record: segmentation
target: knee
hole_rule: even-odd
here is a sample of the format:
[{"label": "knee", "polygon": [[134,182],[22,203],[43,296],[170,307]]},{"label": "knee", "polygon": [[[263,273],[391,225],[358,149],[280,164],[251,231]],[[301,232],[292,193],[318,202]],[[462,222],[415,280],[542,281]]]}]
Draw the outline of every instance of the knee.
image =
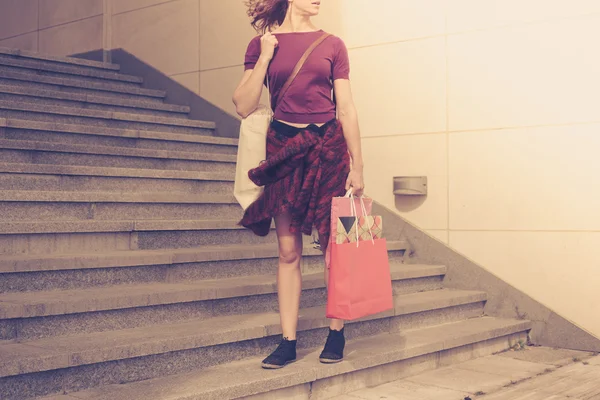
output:
[{"label": "knee", "polygon": [[294,248],[279,248],[279,261],[280,265],[293,265],[295,266],[299,264],[301,257],[301,252]]}]

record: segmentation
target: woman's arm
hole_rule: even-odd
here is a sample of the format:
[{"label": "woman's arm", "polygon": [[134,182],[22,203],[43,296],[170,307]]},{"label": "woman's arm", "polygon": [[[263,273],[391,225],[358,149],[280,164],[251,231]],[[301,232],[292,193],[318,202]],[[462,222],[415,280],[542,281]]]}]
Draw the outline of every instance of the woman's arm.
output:
[{"label": "woman's arm", "polygon": [[346,190],[352,187],[354,195],[361,196],[364,188],[363,173],[363,163],[360,134],[357,114],[352,95],[350,81],[346,79],[336,79],[334,82],[334,90],[336,98],[338,114],[338,118],[342,125],[347,146],[349,150],[352,161],[352,169],[347,179]]},{"label": "woman's arm", "polygon": [[263,84],[266,74],[269,61],[261,58],[260,57],[254,69],[246,70],[239,85],[234,92],[232,99],[236,107],[236,112],[243,118],[245,118],[253,112],[258,107],[262,93]]},{"label": "woman's arm", "polygon": [[259,105],[264,80],[267,73],[268,65],[273,57],[275,48],[278,44],[276,37],[269,32],[260,38],[260,49],[257,48],[253,40],[248,48],[252,55],[251,60],[256,62],[253,68],[246,70],[239,85],[234,92],[232,99],[236,107],[236,111],[241,117],[245,118],[253,112]]}]

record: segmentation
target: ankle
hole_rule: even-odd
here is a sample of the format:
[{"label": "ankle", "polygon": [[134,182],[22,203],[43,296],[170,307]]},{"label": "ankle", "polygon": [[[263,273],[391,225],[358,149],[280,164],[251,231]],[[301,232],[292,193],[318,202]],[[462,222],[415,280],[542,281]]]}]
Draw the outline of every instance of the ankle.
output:
[{"label": "ankle", "polygon": [[290,346],[296,347],[297,343],[297,341],[296,339],[292,340],[286,339],[288,338],[284,338],[280,341],[283,343],[285,343]]}]

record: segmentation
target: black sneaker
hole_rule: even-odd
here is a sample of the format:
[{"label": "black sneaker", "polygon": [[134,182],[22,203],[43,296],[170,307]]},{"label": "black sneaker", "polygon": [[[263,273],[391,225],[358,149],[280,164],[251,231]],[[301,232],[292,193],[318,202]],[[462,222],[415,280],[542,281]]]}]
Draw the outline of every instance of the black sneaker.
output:
[{"label": "black sneaker", "polygon": [[282,368],[289,363],[296,361],[296,340],[290,340],[283,338],[277,348],[266,358],[262,362],[262,367],[266,369],[277,369]]},{"label": "black sneaker", "polygon": [[343,327],[340,331],[329,329],[329,333],[323,350],[319,358],[322,363],[335,363],[339,362],[343,360],[343,351],[345,346],[344,329]]}]

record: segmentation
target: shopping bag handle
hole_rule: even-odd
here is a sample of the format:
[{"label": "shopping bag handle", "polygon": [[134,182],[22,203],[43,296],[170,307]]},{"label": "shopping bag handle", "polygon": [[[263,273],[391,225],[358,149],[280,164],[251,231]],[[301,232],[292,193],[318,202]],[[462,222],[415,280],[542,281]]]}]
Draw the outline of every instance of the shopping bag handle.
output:
[{"label": "shopping bag handle", "polygon": [[[350,200],[351,216],[355,217],[356,221],[356,227],[355,231],[356,235],[356,239],[357,247],[359,246],[358,227],[359,226],[358,221],[358,217],[355,203],[354,196],[350,191]],[[363,198],[359,196],[362,211],[364,217],[368,217],[367,216],[366,206],[364,204]],[[374,237],[371,229],[370,224],[368,225],[372,243],[374,244]]]}]

